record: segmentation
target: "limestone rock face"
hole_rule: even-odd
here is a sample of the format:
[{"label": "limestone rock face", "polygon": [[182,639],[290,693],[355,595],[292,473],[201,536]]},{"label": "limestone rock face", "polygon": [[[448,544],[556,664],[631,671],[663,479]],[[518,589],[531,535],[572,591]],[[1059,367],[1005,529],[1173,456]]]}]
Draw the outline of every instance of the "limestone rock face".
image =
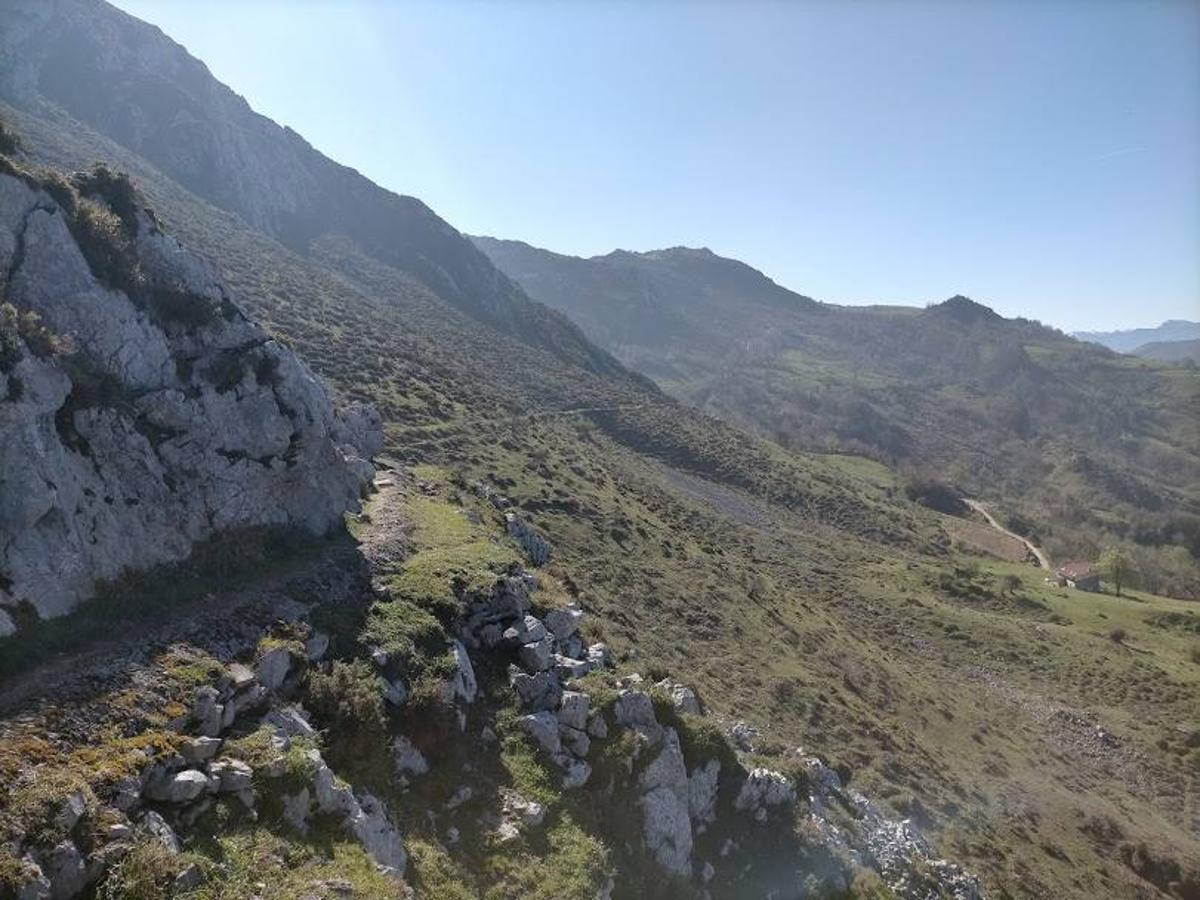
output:
[{"label": "limestone rock face", "polygon": [[0,173],[0,292],[20,313],[32,312],[69,347],[58,355],[39,351],[18,334],[3,336],[14,349],[0,363],[0,635],[11,630],[10,609],[27,601],[43,618],[64,614],[93,594],[97,584],[123,573],[185,558],[197,543],[228,531],[275,525],[319,535],[339,524],[345,511],[355,509],[364,486],[364,460],[381,446],[378,414],[357,403],[339,414],[325,389],[300,361],[243,314],[208,265],[159,229],[152,216],[140,210],[121,219],[137,273],[124,281],[100,267],[100,278],[72,227],[71,213],[31,180]]}]

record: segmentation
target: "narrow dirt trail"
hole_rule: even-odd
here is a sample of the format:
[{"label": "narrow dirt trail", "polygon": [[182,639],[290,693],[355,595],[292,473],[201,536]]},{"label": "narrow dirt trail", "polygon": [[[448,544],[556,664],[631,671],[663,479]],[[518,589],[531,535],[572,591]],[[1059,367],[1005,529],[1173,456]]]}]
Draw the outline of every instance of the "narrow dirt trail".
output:
[{"label": "narrow dirt trail", "polygon": [[973,510],[981,514],[990,526],[1003,534],[1021,542],[1036,558],[1041,568],[1050,570],[1051,566],[1048,558],[1040,548],[1025,538],[1003,527],[993,516],[981,502],[967,498],[963,498],[964,502]]}]

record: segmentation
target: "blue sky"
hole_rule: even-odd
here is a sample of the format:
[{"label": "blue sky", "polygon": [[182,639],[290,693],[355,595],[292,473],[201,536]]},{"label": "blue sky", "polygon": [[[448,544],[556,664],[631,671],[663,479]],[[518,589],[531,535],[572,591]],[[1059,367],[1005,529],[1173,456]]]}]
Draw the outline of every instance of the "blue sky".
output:
[{"label": "blue sky", "polygon": [[680,245],[703,246],[752,264],[789,288],[832,303],[900,302],[920,305],[962,292],[1008,315],[1026,315],[1069,330],[1147,325],[1170,317],[1200,319],[1200,2],[1126,2],[728,3],[421,3],[294,0],[117,0],[117,5],[163,28],[262,113],[300,132],[322,151],[392,189],[420,197],[461,231],[520,239],[561,252],[583,255]]}]

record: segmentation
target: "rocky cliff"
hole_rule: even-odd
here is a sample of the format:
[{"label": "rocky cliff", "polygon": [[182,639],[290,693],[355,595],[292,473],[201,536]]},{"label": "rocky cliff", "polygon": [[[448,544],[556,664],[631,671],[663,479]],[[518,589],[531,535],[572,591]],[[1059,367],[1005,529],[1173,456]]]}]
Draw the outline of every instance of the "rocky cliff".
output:
[{"label": "rocky cliff", "polygon": [[355,508],[381,438],[378,415],[359,404],[337,411],[326,391],[299,359],[247,318],[207,265],[159,228],[152,213],[141,206],[129,181],[102,168],[67,179],[55,174],[33,175],[0,156],[0,419],[0,635],[14,631],[13,612],[24,606],[43,618],[63,614],[93,593],[98,584],[126,572],[185,558],[199,542],[235,530],[274,525],[318,535],[339,524],[345,511]]}]

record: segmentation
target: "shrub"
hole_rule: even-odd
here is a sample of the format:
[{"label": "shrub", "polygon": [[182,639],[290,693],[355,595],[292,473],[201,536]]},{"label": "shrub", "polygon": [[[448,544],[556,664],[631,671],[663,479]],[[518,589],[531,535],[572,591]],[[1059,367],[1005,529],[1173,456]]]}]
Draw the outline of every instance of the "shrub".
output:
[{"label": "shrub", "polygon": [[0,154],[7,155],[11,155],[17,152],[20,147],[20,142],[15,133],[10,130],[3,121],[0,121]]},{"label": "shrub", "polygon": [[904,489],[908,499],[935,510],[950,515],[960,516],[967,514],[968,508],[961,499],[958,492],[953,486],[934,478],[923,476],[913,476],[906,483]]},{"label": "shrub", "polygon": [[173,854],[158,840],[148,838],[137,843],[121,861],[111,871],[96,891],[99,900],[153,900],[170,895],[172,883],[186,865],[184,859]]},{"label": "shrub", "polygon": [[8,303],[1,303],[0,308],[0,371],[9,372],[21,356],[21,341],[35,357],[44,358],[70,353],[73,349],[71,342],[59,336],[41,324],[40,316],[31,311],[20,311]]},{"label": "shrub", "polygon": [[149,307],[158,322],[179,325],[187,328],[200,327],[213,323],[218,317],[218,306],[207,298],[189,292],[177,286],[155,286],[147,290],[146,299]]},{"label": "shrub", "polygon": [[137,228],[137,213],[140,206],[136,189],[126,174],[115,172],[102,163],[97,163],[89,170],[78,172],[71,176],[70,183],[82,197],[101,199],[117,217],[128,235],[135,236]]},{"label": "shrub", "polygon": [[1123,644],[1127,637],[1128,636],[1126,630],[1122,628],[1116,628],[1111,631],[1108,636],[1111,641],[1118,644]]},{"label": "shrub", "polygon": [[330,760],[341,760],[352,766],[386,749],[388,720],[381,691],[380,679],[366,660],[357,660],[349,663],[338,661],[333,663],[328,673],[314,672],[310,677],[308,688],[309,706],[324,727],[336,732],[336,740],[330,742]]}]

